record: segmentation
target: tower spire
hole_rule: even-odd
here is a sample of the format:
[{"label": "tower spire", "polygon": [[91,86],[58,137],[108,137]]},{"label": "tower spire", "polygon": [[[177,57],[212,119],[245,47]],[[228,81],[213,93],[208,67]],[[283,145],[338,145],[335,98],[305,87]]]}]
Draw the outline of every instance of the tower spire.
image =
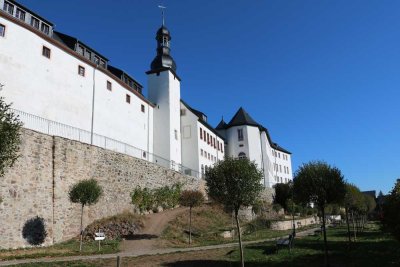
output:
[{"label": "tower spire", "polygon": [[161,5],[158,5],[158,8],[160,8],[162,13],[162,26],[166,25],[165,24],[165,11],[166,7]]}]

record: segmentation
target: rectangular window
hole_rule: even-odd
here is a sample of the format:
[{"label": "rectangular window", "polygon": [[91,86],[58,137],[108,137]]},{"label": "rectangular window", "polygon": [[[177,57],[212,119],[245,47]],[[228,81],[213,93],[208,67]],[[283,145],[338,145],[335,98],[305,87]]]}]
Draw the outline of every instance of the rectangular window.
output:
[{"label": "rectangular window", "polygon": [[126,94],[126,102],[129,103],[130,103],[131,98],[130,95]]},{"label": "rectangular window", "polygon": [[85,76],[85,68],[82,66],[78,66],[78,74],[82,76]]},{"label": "rectangular window", "polygon": [[243,129],[239,129],[237,130],[238,132],[238,141],[243,141]]},{"label": "rectangular window", "polygon": [[217,149],[219,152],[220,148],[220,144],[218,140],[217,141]]},{"label": "rectangular window", "polygon": [[42,51],[42,55],[48,58],[50,58],[51,54],[51,50],[48,48],[44,46],[43,45]]},{"label": "rectangular window", "polygon": [[201,149],[200,152],[201,156],[203,156],[203,149]]},{"label": "rectangular window", "polygon": [[107,89],[110,91],[112,91],[112,83],[109,81],[107,81]]},{"label": "rectangular window", "polygon": [[87,50],[85,54],[85,57],[90,60],[91,60],[92,54],[91,52]]},{"label": "rectangular window", "polygon": [[77,51],[80,55],[84,55],[84,47],[82,45],[78,45],[77,50]]},{"label": "rectangular window", "polygon": [[13,15],[14,11],[13,13],[14,9],[14,5],[10,4],[9,2],[5,1],[4,4],[3,10],[7,12],[12,15]]},{"label": "rectangular window", "polygon": [[216,148],[216,140],[217,139],[213,138],[213,147]]},{"label": "rectangular window", "polygon": [[98,56],[94,56],[94,63],[97,65],[99,65],[100,59]]},{"label": "rectangular window", "polygon": [[200,129],[200,139],[204,138],[203,137],[203,132],[201,127]]},{"label": "rectangular window", "polygon": [[[180,111],[180,115],[183,116],[187,115],[186,114],[186,109],[181,109]],[[135,89],[138,90],[138,88]]]},{"label": "rectangular window", "polygon": [[17,8],[16,13],[16,17],[23,21],[25,21],[25,13],[26,15],[25,11],[24,11],[19,8]]},{"label": "rectangular window", "polygon": [[207,135],[207,143],[210,144],[210,137],[208,132]]},{"label": "rectangular window", "polygon": [[141,112],[145,113],[145,107],[142,103],[141,108]]},{"label": "rectangular window", "polygon": [[30,23],[32,27],[37,28],[35,29],[39,29],[39,27],[40,21],[36,18],[32,16],[31,19],[31,23]]},{"label": "rectangular window", "polygon": [[50,29],[50,27],[46,24],[42,22],[41,27],[41,31],[46,34],[49,35]]},{"label": "rectangular window", "polygon": [[0,25],[0,37],[4,37],[5,35],[5,26],[1,24]]},{"label": "rectangular window", "polygon": [[174,132],[175,140],[178,140],[178,132],[175,128]]}]

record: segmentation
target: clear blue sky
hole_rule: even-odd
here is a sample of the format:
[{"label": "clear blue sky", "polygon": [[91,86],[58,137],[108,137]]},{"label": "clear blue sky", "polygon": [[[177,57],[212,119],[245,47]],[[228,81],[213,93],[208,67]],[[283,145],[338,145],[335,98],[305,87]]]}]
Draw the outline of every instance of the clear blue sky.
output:
[{"label": "clear blue sky", "polygon": [[400,1],[378,0],[316,0],[302,1],[292,0],[218,1],[138,0],[88,0],[82,1],[20,0],[20,2],[54,23],[57,30],[75,36],[110,59],[112,64],[125,70],[146,87],[146,72],[155,54],[155,33],[161,23],[160,13],[156,5],[161,3],[167,6],[166,23],[172,34],[172,54],[178,65],[178,73],[182,79],[181,90],[183,99],[208,115],[209,122],[215,126],[223,116],[228,121],[241,105],[252,117],[269,129],[273,140],[293,153],[293,168],[311,160],[323,160],[340,168],[348,181],[356,184],[363,190],[381,190],[386,194],[400,175],[400,103]]}]

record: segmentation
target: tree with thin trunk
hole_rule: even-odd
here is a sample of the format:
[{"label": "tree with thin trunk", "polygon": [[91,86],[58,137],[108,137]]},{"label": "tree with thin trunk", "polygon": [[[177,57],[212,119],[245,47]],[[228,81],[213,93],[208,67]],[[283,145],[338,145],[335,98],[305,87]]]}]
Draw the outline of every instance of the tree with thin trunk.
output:
[{"label": "tree with thin trunk", "polygon": [[80,234],[80,251],[82,251],[83,233],[83,211],[85,205],[91,205],[97,203],[97,202],[102,194],[102,189],[100,185],[98,185],[97,181],[93,179],[89,179],[87,180],[83,180],[79,182],[72,186],[69,192],[69,198],[71,202],[76,203],[81,203],[81,211]]},{"label": "tree with thin trunk", "polygon": [[222,204],[228,211],[233,211],[235,218],[237,228],[240,250],[241,266],[244,267],[244,259],[241,235],[241,230],[238,215],[240,207],[247,207],[253,205],[258,199],[263,187],[261,183],[263,174],[257,167],[255,163],[246,158],[242,159],[228,157],[224,160],[219,162],[213,167],[208,170],[205,175],[205,179],[207,184],[207,191],[210,198],[217,202]]},{"label": "tree with thin trunk", "polygon": [[4,175],[7,168],[12,167],[19,155],[18,153],[21,140],[20,139],[20,130],[22,126],[22,122],[19,120],[17,115],[15,115],[11,109],[11,105],[6,103],[5,102],[3,97],[0,97],[0,178]]},{"label": "tree with thin trunk", "polygon": [[356,235],[354,219],[354,214],[359,207],[360,205],[360,199],[362,195],[358,187],[352,184],[347,183],[345,186],[345,190],[346,190],[343,204],[344,204],[346,216],[346,221],[348,234],[349,244],[350,244],[352,240],[351,239],[350,226],[349,219],[351,213],[352,224],[353,228],[354,241],[356,241]]},{"label": "tree with thin trunk", "polygon": [[328,164],[320,161],[312,162],[304,164],[296,171],[294,181],[293,179],[294,187],[293,185],[295,199],[299,202],[305,204],[314,203],[320,211],[322,215],[323,223],[324,246],[325,252],[325,265],[329,267],[328,249],[327,245],[326,228],[325,207],[329,204],[338,204],[342,203],[345,195],[345,184],[343,176],[338,168],[332,167]]},{"label": "tree with thin trunk", "polygon": [[192,220],[192,208],[200,206],[204,201],[204,197],[203,193],[197,190],[186,190],[181,193],[181,195],[179,201],[180,205],[184,206],[189,207],[189,245],[191,245],[192,241],[192,232],[191,228]]}]

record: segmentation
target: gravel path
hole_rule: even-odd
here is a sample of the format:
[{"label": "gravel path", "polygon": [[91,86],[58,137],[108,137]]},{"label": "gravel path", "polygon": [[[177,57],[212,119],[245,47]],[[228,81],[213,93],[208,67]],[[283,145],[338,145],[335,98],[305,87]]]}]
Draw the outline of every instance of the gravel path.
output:
[{"label": "gravel path", "polygon": [[187,208],[180,207],[175,209],[169,210],[163,212],[150,214],[145,217],[144,227],[141,232],[135,235],[131,238],[123,241],[121,245],[121,251],[123,252],[144,254],[153,250],[161,248],[161,241],[159,237],[170,221],[174,219],[179,215],[187,210]]}]

